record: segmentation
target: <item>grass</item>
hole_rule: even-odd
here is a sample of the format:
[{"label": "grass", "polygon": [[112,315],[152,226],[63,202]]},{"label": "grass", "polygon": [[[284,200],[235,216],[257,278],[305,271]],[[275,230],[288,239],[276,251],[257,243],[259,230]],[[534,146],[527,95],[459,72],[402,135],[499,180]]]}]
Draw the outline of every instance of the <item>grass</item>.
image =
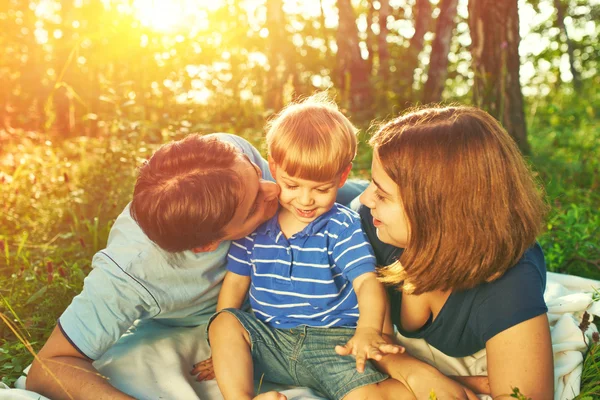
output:
[{"label": "grass", "polygon": [[[0,233],[0,313],[21,331],[33,350],[39,350],[55,325],[57,318],[81,288],[83,279],[89,271],[93,254],[104,246],[113,221],[130,199],[137,166],[150,155],[159,143],[184,135],[187,131],[178,129],[176,123],[171,131],[144,131],[144,123],[133,126],[117,124],[108,136],[93,138],[84,137],[65,140],[50,138],[44,133],[21,132],[20,137],[0,137],[3,142],[0,152]],[[530,160],[546,188],[548,200],[551,208],[546,231],[540,238],[546,257],[549,270],[600,279],[600,215],[597,211],[600,205],[600,118],[592,112],[579,110],[573,123],[565,124],[564,114],[573,109],[566,105],[551,112],[549,105],[538,105],[529,130],[534,155]],[[32,355],[6,323],[0,323],[0,376],[2,381],[10,386],[32,360]],[[596,342],[592,344],[585,360],[581,399],[600,396],[600,351]],[[239,130],[225,126],[202,126],[204,131],[230,131],[239,133],[255,144],[261,144],[261,128]],[[367,177],[371,156],[363,142],[355,166],[355,175]]]}]

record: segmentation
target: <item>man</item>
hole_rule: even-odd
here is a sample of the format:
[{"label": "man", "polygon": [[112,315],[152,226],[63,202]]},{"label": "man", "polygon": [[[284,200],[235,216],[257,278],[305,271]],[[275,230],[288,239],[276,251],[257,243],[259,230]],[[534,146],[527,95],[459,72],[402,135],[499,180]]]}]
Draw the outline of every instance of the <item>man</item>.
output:
[{"label": "man", "polygon": [[[179,356],[165,350],[162,343],[173,335],[194,335],[194,343],[198,343],[197,357],[206,357],[204,328],[181,328],[199,326],[205,323],[214,311],[225,270],[225,259],[231,240],[246,236],[276,212],[279,189],[271,176],[266,162],[248,142],[234,135],[214,134],[205,136],[191,135],[182,140],[162,146],[141,168],[135,187],[132,201],[116,220],[111,230],[106,248],[95,255],[92,264],[93,269],[84,282],[84,288],[60,317],[57,326],[33,363],[27,379],[26,388],[52,398],[132,399],[129,395],[139,397],[188,398],[203,390],[190,383],[184,388],[168,379],[193,379],[173,358]],[[138,346],[156,350],[155,361],[164,364],[165,376],[136,378],[144,375],[144,362],[135,359]],[[350,189],[340,201],[348,202],[359,191]]]}]

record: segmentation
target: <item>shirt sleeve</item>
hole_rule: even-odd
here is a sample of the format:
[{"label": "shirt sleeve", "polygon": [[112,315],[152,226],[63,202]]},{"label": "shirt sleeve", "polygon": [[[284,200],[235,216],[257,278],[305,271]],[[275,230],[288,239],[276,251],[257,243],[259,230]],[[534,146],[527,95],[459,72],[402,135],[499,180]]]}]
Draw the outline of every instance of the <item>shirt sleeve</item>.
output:
[{"label": "shirt sleeve", "polygon": [[247,237],[238,240],[232,241],[227,258],[227,270],[236,274],[244,276],[251,276],[251,265],[250,256],[252,249],[252,241]]},{"label": "shirt sleeve", "polygon": [[474,327],[481,340],[485,343],[499,333],[513,326],[547,312],[547,307],[543,297],[545,286],[545,268],[542,269],[530,262],[523,262],[510,269],[499,279],[488,284],[477,302],[478,306],[476,312],[477,317],[474,321]]},{"label": "shirt sleeve", "polygon": [[346,221],[349,225],[343,231],[339,233],[337,241],[333,247],[331,256],[334,262],[342,271],[342,275],[351,282],[361,275],[370,272],[375,272],[376,260],[371,246],[360,224],[360,221],[357,217],[354,222]]},{"label": "shirt sleeve", "polygon": [[65,336],[74,347],[84,355],[91,359],[96,360],[119,339],[122,334],[138,319],[152,318],[160,312],[160,307],[150,292],[139,282],[113,261],[101,253],[97,253],[93,259],[93,269],[85,279],[82,292],[76,297],[59,318],[59,326]]},{"label": "shirt sleeve", "polygon": [[250,160],[254,163],[261,169],[262,173],[262,178],[274,182],[274,178],[272,176],[268,167],[268,162],[263,158],[259,152],[254,146],[244,139],[238,136],[232,134],[220,133],[211,134],[215,136],[220,140],[225,141],[234,145],[241,151],[248,156]]}]

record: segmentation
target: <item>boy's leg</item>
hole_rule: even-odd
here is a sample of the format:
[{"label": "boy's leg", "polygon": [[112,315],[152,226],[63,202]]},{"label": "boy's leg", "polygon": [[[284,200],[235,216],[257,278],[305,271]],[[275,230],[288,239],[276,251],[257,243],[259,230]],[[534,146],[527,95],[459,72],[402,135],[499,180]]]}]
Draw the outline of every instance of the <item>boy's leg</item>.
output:
[{"label": "boy's leg", "polygon": [[210,323],[209,336],[212,352],[214,370],[218,385],[225,399],[252,399],[254,395],[253,364],[250,349],[250,340],[246,331],[235,317],[228,313],[221,313]]},{"label": "boy's leg", "polygon": [[289,360],[293,346],[289,336],[285,331],[271,328],[251,314],[237,309],[226,309],[213,316],[209,322],[209,338],[213,353],[213,365],[217,381],[225,399],[247,399],[251,398],[265,400],[286,399],[284,395],[275,391],[267,392],[254,397],[254,385],[255,369],[264,373],[265,379],[281,384],[287,385],[296,383],[289,371]]}]

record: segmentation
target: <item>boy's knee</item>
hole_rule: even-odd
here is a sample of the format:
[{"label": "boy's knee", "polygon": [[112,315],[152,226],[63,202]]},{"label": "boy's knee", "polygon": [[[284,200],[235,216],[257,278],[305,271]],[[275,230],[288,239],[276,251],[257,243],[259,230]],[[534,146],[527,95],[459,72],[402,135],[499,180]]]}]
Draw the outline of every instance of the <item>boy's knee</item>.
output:
[{"label": "boy's knee", "polygon": [[208,335],[211,342],[226,337],[231,337],[231,335],[242,335],[248,344],[250,341],[249,334],[237,318],[233,315],[227,312],[222,312],[214,318],[210,325]]}]

